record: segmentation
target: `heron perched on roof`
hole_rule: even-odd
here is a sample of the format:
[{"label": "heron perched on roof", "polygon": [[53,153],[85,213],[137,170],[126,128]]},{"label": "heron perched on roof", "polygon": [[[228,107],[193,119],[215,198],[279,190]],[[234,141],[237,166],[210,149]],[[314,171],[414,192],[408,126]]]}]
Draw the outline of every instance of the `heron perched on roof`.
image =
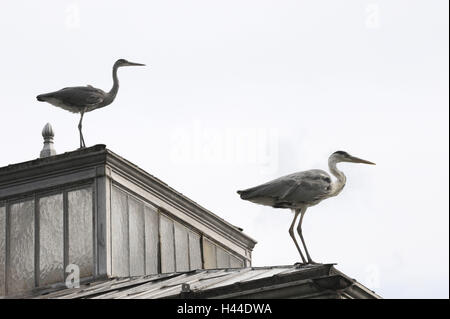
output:
[{"label": "heron perched on roof", "polygon": [[[371,164],[375,166],[375,163],[352,156],[343,151],[337,151],[330,155],[328,162],[330,172],[337,178],[334,182],[326,171],[315,169],[295,173],[278,178],[261,185],[244,190],[237,191],[241,198],[258,204],[269,206],[276,208],[290,208],[294,214],[294,218],[289,229],[289,233],[295,244],[299,253],[303,263],[315,263],[311,258],[306,246],[302,233],[302,221],[307,208],[315,205],[327,198],[338,195],[342,190],[346,182],[346,177],[341,171],[337,169],[336,163],[345,162]],[[307,257],[306,261],[295,237],[293,229],[296,221],[300,213],[300,220],[297,227],[297,232],[302,242]]]},{"label": "heron perched on roof", "polygon": [[80,113],[81,115],[78,127],[80,136],[80,148],[85,147],[85,144],[82,132],[82,122],[84,113],[92,111],[99,108],[105,107],[113,102],[117,94],[119,87],[119,83],[117,75],[117,71],[119,67],[128,66],[144,66],[144,64],[130,62],[124,59],[118,59],[113,66],[113,86],[109,92],[104,92],[103,90],[89,86],[67,87],[54,92],[38,95],[36,100],[43,102],[47,102],[53,105],[74,113]]}]

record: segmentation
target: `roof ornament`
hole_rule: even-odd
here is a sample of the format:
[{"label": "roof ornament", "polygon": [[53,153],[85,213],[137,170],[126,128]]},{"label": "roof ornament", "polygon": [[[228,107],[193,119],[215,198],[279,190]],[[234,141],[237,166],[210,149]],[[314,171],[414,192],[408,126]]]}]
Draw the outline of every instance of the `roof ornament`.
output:
[{"label": "roof ornament", "polygon": [[40,158],[42,158],[52,156],[57,154],[53,144],[54,132],[52,127],[50,123],[47,123],[44,127],[42,131],[42,135],[44,139],[44,144],[43,148],[40,153]]},{"label": "roof ornament", "polygon": [[181,288],[181,292],[186,293],[191,292],[190,285],[189,283],[182,283]]}]

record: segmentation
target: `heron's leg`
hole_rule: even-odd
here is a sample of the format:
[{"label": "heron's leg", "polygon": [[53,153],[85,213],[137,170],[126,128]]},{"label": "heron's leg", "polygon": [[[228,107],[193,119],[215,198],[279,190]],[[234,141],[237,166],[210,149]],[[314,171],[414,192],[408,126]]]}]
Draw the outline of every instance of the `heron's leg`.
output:
[{"label": "heron's leg", "polygon": [[309,254],[303,237],[302,232],[302,228],[301,228],[304,215],[306,211],[306,207],[301,210],[301,214],[299,223],[297,229],[297,231],[299,235],[306,253],[307,259],[308,259],[308,263],[313,264],[315,263],[311,258]]},{"label": "heron's leg", "polygon": [[293,210],[294,214],[294,218],[292,223],[289,229],[289,233],[295,244],[298,250],[303,263],[306,263],[306,261],[298,244],[294,234],[293,229],[294,225],[300,211],[301,210],[295,209]]},{"label": "heron's leg", "polygon": [[84,114],[84,112],[81,112],[81,116],[78,127],[80,136],[80,148],[84,148],[85,146],[85,144],[82,132],[82,121]]}]

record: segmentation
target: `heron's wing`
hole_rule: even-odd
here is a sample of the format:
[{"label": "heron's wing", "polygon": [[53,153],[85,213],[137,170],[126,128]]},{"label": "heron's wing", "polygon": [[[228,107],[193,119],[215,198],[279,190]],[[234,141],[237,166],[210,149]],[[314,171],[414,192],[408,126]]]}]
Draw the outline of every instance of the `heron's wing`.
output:
[{"label": "heron's wing", "polygon": [[89,108],[100,105],[104,102],[107,94],[103,91],[99,89],[90,86],[84,87],[69,87],[61,89],[61,90],[45,94],[38,95],[38,100],[47,102],[51,104],[73,112],[78,112],[84,109]]},{"label": "heron's wing", "polygon": [[105,98],[105,92],[99,89],[90,86],[84,87],[70,87],[64,88],[58,91],[54,92],[54,97],[59,99],[63,102],[69,105],[78,106],[89,106],[96,105],[103,102]]},{"label": "heron's wing", "polygon": [[309,170],[284,176],[261,185],[238,192],[242,199],[248,200],[260,204],[276,207],[293,207],[304,204],[310,204],[325,198],[331,189],[331,178],[325,171],[319,170]]}]

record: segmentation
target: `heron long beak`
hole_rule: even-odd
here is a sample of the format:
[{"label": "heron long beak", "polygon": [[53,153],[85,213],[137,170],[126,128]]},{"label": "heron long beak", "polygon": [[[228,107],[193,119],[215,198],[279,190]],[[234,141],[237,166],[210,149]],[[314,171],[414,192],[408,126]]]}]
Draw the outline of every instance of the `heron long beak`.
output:
[{"label": "heron long beak", "polygon": [[352,156],[348,159],[352,162],[355,163],[361,163],[373,165],[377,165],[375,163],[362,159]]},{"label": "heron long beak", "polygon": [[136,63],[132,62],[128,62],[127,65],[130,66],[145,66],[145,64]]}]

